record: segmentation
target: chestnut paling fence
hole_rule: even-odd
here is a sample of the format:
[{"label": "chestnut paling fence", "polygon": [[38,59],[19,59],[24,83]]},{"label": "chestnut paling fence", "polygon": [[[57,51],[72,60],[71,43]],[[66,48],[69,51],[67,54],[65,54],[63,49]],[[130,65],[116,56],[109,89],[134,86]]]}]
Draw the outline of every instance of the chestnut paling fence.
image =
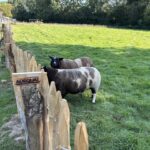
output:
[{"label": "chestnut paling fence", "polygon": [[[12,38],[11,26],[8,24],[2,24],[3,42],[3,51],[5,55],[5,59],[6,67],[9,68],[12,73],[12,78],[18,111],[23,127],[25,131],[26,141],[26,149],[29,150],[71,150],[70,143],[70,113],[67,101],[64,99],[62,99],[60,91],[56,91],[55,83],[53,82],[49,85],[46,72],[41,71],[41,65],[37,63],[34,56],[30,53],[19,48],[15,43]],[[88,137],[86,126],[84,122],[79,122],[76,127],[75,131],[74,142],[74,150],[89,150]]]}]

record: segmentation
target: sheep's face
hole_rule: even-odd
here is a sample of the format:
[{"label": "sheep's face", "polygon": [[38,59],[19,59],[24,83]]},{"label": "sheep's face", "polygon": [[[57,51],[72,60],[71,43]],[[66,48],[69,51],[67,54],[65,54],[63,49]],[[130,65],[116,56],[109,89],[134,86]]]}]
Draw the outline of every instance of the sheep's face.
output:
[{"label": "sheep's face", "polygon": [[60,68],[60,64],[63,59],[64,58],[61,58],[49,56],[49,57],[51,61],[51,63],[50,63],[52,68]]}]

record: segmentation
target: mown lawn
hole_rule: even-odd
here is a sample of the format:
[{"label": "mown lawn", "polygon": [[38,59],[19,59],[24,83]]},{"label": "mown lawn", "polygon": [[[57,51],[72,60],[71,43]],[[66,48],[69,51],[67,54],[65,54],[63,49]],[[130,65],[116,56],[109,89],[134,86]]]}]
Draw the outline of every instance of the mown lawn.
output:
[{"label": "mown lawn", "polygon": [[[68,101],[71,114],[71,143],[73,148],[74,130],[77,122],[82,121],[86,123],[88,129],[90,148],[90,150],[146,150],[150,149],[150,73],[150,31],[127,30],[123,29],[115,29],[97,26],[91,26],[47,24],[18,24],[13,26],[14,38],[16,42],[22,49],[30,51],[35,55],[38,62],[44,65],[49,65],[49,60],[48,55],[54,55],[66,58],[75,58],[83,56],[89,56],[93,61],[96,67],[101,72],[102,80],[101,88],[97,94],[96,104],[91,104],[90,91],[85,91],[82,98],[80,95],[68,95],[66,98]],[[1,120],[15,112],[16,110],[12,112],[8,110],[5,117],[5,109],[10,105],[14,105],[15,101],[11,101],[10,97],[14,97],[12,93],[7,90],[3,98],[6,98],[6,103],[2,106],[3,102],[0,94],[0,107],[4,107],[0,111],[0,116]],[[5,121],[1,121],[0,124],[1,124]],[[8,149],[10,148],[8,144]]]}]

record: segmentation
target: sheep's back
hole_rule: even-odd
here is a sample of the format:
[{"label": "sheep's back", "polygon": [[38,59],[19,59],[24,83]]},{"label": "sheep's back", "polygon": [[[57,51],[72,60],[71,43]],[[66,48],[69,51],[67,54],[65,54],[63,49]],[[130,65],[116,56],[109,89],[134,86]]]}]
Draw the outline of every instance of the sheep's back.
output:
[{"label": "sheep's back", "polygon": [[82,57],[74,60],[78,65],[78,67],[93,67],[93,63],[91,59],[88,57]]},{"label": "sheep's back", "polygon": [[61,60],[60,69],[69,69],[78,68],[78,65],[75,61],[67,59],[64,59],[62,62]]}]

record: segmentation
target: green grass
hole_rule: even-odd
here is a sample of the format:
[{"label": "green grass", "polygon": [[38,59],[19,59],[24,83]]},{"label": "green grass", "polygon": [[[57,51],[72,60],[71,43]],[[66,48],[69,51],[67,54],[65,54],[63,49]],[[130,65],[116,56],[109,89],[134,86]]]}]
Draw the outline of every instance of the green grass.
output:
[{"label": "green grass", "polygon": [[[10,74],[9,72],[5,67],[3,63],[2,61],[1,63],[1,58],[3,55],[1,51],[0,53],[0,126],[2,126],[6,120],[10,117],[12,113],[16,112],[16,107],[14,103],[15,101],[12,87],[11,83]],[[2,80],[6,80],[6,82],[4,83],[1,82]]]},{"label": "green grass", "polygon": [[[89,136],[90,150],[146,150],[150,149],[150,98],[150,41],[150,31],[145,31],[118,29],[96,26],[65,25],[51,24],[18,24],[13,26],[14,38],[16,42],[22,49],[31,51],[36,57],[39,63],[49,65],[48,55],[54,55],[66,58],[75,58],[83,56],[89,56],[93,61],[96,67],[101,72],[102,78],[101,88],[97,94],[96,104],[91,104],[90,91],[85,91],[82,98],[80,95],[68,95],[66,98],[68,101],[71,114],[71,143],[73,148],[74,130],[77,122],[84,121],[87,126]],[[0,117],[1,118],[6,116]]]},{"label": "green grass", "polygon": [[[5,68],[3,56],[4,56],[2,52],[0,52],[0,122],[0,127],[6,122],[10,119],[11,116],[17,112],[17,111],[13,89],[11,81],[10,73],[8,69]],[[0,129],[0,150],[8,150],[17,149],[21,150],[22,147],[22,150],[24,146],[19,144],[14,143],[14,141],[13,140],[9,138],[8,133],[7,135],[6,131]],[[6,80],[6,82],[1,82],[1,81]]]}]

